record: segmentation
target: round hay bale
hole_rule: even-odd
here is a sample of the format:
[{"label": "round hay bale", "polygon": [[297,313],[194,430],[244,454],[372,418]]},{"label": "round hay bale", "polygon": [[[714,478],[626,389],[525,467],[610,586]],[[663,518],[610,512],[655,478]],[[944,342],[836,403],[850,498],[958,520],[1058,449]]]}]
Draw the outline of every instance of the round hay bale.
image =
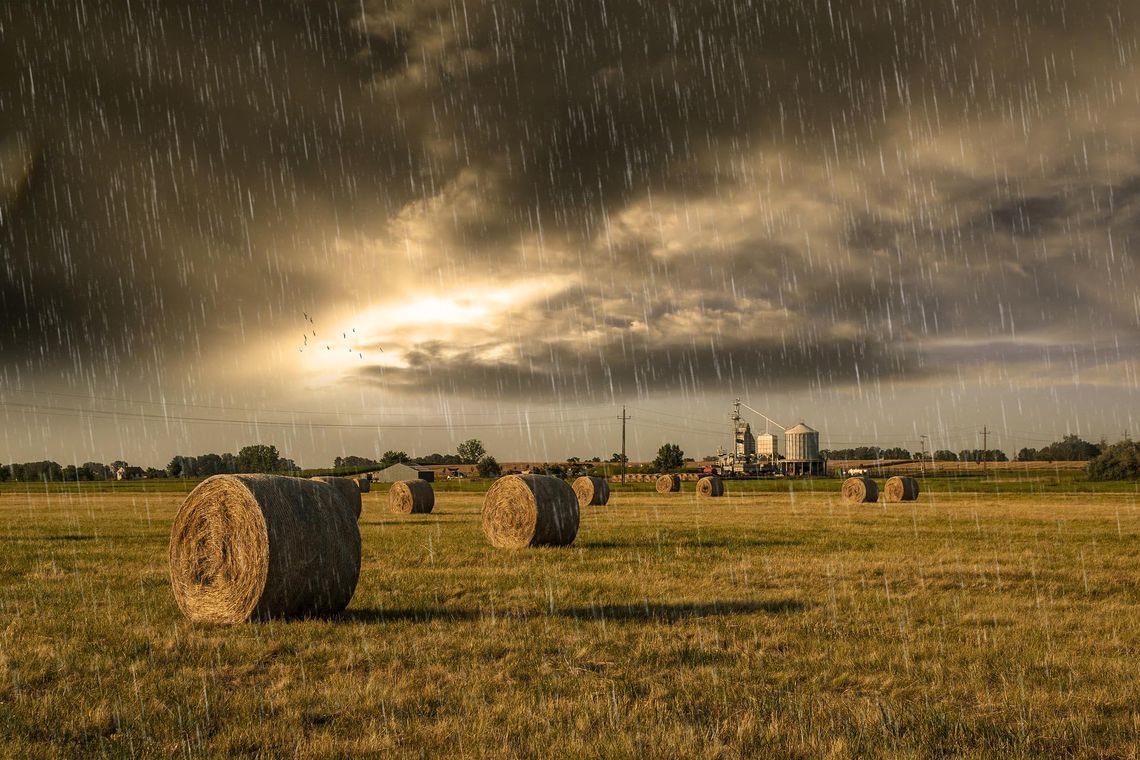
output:
[{"label": "round hay bale", "polygon": [[895,502],[912,501],[917,499],[919,494],[919,484],[916,478],[909,476],[895,476],[888,479],[885,484],[883,491],[887,502]]},{"label": "round hay bale", "polygon": [[333,486],[345,499],[353,510],[356,517],[359,518],[362,508],[361,490],[354,480],[346,477],[324,476],[314,476],[312,480],[326,483]]},{"label": "round hay bale", "polygon": [[878,487],[874,480],[866,477],[849,477],[842,483],[842,496],[848,503],[870,503],[878,501]]},{"label": "round hay bale", "polygon": [[698,495],[708,497],[718,497],[723,496],[725,491],[723,480],[716,476],[706,476],[697,481],[696,491]]},{"label": "round hay bale", "polygon": [[572,488],[577,497],[579,507],[607,505],[610,493],[608,484],[604,478],[591,476],[583,476],[576,479],[572,484]]},{"label": "round hay bale", "polygon": [[559,478],[543,475],[510,475],[498,478],[486,492],[482,509],[482,529],[491,544],[499,548],[518,548],[540,546],[569,546],[574,540],[578,531],[580,515],[578,498],[572,488]]},{"label": "round hay bale", "polygon": [[681,479],[679,475],[675,474],[664,474],[656,478],[656,491],[660,493],[680,492],[681,488]]},{"label": "round hay bale", "polygon": [[421,479],[394,482],[388,492],[389,512],[407,514],[427,514],[433,510],[435,501],[434,491],[430,483]]},{"label": "round hay bale", "polygon": [[367,476],[362,478],[355,478],[353,479],[361,493],[369,493],[371,481]]},{"label": "round hay bale", "polygon": [[360,571],[361,539],[355,516],[335,486],[297,478],[267,475],[217,475],[204,480],[187,496],[174,519],[169,547],[170,577],[174,596],[185,617],[197,622],[235,623],[256,619],[326,614],[344,610],[354,594]]}]

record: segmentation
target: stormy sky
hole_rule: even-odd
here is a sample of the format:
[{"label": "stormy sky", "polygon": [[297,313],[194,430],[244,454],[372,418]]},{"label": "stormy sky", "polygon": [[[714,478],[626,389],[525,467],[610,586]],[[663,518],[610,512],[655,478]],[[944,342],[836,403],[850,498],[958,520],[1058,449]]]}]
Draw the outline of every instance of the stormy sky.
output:
[{"label": "stormy sky", "polygon": [[863,444],[975,448],[983,424],[1010,453],[1072,432],[1113,439],[1140,424],[1140,7],[1130,0],[833,0],[719,1],[425,0],[132,2],[41,0],[0,5],[0,461],[123,459],[162,466],[172,454],[227,450],[261,440],[314,467],[339,454],[448,451],[462,438],[481,437],[502,460],[608,455],[618,448],[620,404],[632,407],[631,454],[648,458],[667,439],[700,456],[728,443],[726,417],[736,396],[786,424],[807,420],[832,448]]}]

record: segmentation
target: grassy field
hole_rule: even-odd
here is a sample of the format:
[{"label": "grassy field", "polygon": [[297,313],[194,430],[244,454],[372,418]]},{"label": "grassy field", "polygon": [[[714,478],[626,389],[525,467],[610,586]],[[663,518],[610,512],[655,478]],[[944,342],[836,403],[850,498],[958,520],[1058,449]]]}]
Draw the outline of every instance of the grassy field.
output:
[{"label": "grassy field", "polygon": [[169,590],[165,559],[170,521],[188,484],[91,489],[4,487],[0,503],[0,757],[304,755],[623,757],[1137,757],[1140,737],[1140,502],[1134,483],[1113,493],[969,492],[928,489],[917,504],[853,506],[837,501],[838,481],[816,481],[816,487],[767,491],[732,483],[728,498],[697,501],[690,492],[662,497],[637,488],[616,493],[608,507],[587,510],[573,548],[507,552],[490,549],[478,529],[479,493],[442,492],[433,515],[388,516],[380,490],[364,496],[362,574],[350,610],[336,619],[214,627],[188,624],[179,614]]}]

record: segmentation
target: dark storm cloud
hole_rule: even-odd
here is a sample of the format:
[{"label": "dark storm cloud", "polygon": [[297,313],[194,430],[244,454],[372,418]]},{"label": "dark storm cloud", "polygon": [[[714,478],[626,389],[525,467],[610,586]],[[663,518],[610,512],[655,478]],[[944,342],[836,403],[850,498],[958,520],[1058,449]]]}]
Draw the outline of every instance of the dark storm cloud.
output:
[{"label": "dark storm cloud", "polygon": [[702,394],[732,388],[762,388],[772,391],[854,384],[872,378],[884,380],[924,374],[913,352],[887,351],[881,344],[853,341],[822,341],[810,344],[788,343],[765,337],[738,342],[701,336],[684,345],[657,346],[641,342],[623,346],[609,345],[592,352],[569,346],[521,346],[520,355],[509,361],[486,361],[478,348],[453,351],[441,342],[421,345],[409,355],[407,368],[365,368],[358,374],[365,382],[411,393],[432,392],[480,398],[522,398],[538,401],[554,401],[571,398],[607,402],[624,399],[643,398],[659,393]]},{"label": "dark storm cloud", "polygon": [[1077,10],[1052,0],[1023,3],[1014,11],[985,2],[849,0],[845,2],[657,2],[652,0],[515,2],[428,0],[372,0],[365,30],[404,57],[397,68],[384,67],[376,88],[398,103],[411,124],[436,141],[440,158],[500,174],[518,224],[552,224],[591,230],[606,210],[652,190],[704,194],[741,180],[730,157],[762,145],[780,144],[835,157],[860,150],[903,108],[927,125],[1006,112],[1033,91],[1058,91],[1086,76],[1082,47],[1095,40],[1112,41],[1134,14],[1126,2],[1107,0]]},{"label": "dark storm cloud", "polygon": [[219,0],[205,3],[8,3],[0,12],[5,42],[0,53],[0,127],[19,134],[35,164],[0,218],[0,242],[5,279],[0,295],[0,345],[10,368],[70,368],[85,374],[95,365],[135,364],[171,347],[183,351],[227,333],[281,319],[286,303],[311,303],[323,296],[321,278],[299,276],[319,267],[329,226],[381,216],[413,194],[419,163],[397,123],[362,88],[383,59],[382,50],[363,58],[366,43],[335,4],[295,3],[252,4]]},{"label": "dark storm cloud", "polygon": [[[1074,333],[1135,328],[1136,257],[1140,210],[1135,170],[1122,178],[1089,162],[1140,169],[1127,127],[1114,124],[1115,115],[1136,116],[1136,5],[1124,0],[1029,0],[1011,7],[982,0],[755,2],[389,0],[179,4],[154,1],[134,4],[49,2],[4,5],[0,67],[3,186],[0,190],[0,352],[21,373],[63,368],[90,377],[137,365],[157,368],[294,320],[302,308],[369,298],[352,280],[393,271],[392,252],[414,236],[425,251],[410,276],[431,284],[445,270],[458,279],[578,275],[579,285],[487,326],[504,344],[406,346],[407,368],[366,369],[358,376],[404,390],[537,395],[700,390],[726,377],[774,384],[855,382],[867,378],[927,378],[954,369],[958,348],[939,353],[936,339],[1031,330]],[[337,242],[358,238],[389,242],[344,253]],[[923,161],[924,140],[946,142]]]}]

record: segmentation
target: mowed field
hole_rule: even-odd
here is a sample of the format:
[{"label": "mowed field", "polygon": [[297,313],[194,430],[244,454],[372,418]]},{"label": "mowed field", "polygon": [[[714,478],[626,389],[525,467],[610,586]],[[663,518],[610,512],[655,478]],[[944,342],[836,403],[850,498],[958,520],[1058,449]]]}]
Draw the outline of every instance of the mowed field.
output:
[{"label": "mowed field", "polygon": [[169,526],[185,490],[3,490],[0,505],[0,757],[189,756],[716,757],[1137,757],[1140,745],[1140,502],[1135,487],[1108,493],[1021,493],[925,492],[916,504],[849,506],[838,501],[839,481],[817,481],[814,492],[733,490],[723,499],[698,500],[689,490],[674,496],[616,489],[609,506],[585,510],[574,547],[511,552],[491,549],[479,530],[479,492],[442,492],[430,516],[389,516],[383,491],[364,495],[362,573],[350,609],[337,618],[215,627],[184,621],[170,593],[166,563]]}]

